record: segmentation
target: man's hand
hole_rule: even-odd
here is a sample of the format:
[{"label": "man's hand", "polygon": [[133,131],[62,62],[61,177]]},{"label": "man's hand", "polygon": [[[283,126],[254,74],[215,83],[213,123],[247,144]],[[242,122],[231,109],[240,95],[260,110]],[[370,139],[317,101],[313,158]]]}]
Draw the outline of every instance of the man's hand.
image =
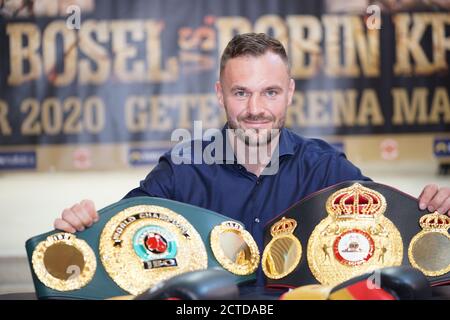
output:
[{"label": "man's hand", "polygon": [[419,197],[419,208],[422,210],[428,209],[428,211],[433,212],[437,211],[442,214],[446,214],[450,215],[450,187],[444,187],[440,188],[434,184],[430,184],[426,185]]},{"label": "man's hand", "polygon": [[99,220],[99,216],[95,208],[93,201],[89,200],[84,200],[74,205],[70,208],[64,209],[61,215],[61,218],[59,218],[54,221],[54,228],[67,232],[73,233],[77,231],[83,231],[86,227],[90,227],[94,223]]}]

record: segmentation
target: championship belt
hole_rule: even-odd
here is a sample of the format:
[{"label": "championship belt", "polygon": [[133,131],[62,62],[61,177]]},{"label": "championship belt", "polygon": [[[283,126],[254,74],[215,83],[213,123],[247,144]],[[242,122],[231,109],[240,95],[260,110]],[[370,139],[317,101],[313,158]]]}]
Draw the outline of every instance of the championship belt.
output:
[{"label": "championship belt", "polygon": [[26,242],[26,248],[30,264],[37,297],[41,299],[56,298],[87,299],[100,299],[128,295],[138,295],[162,281],[186,272],[211,268],[222,268],[233,274],[237,283],[249,281],[256,279],[255,271],[259,262],[259,253],[256,243],[240,222],[231,219],[209,210],[166,199],[147,197],[138,197],[122,200],[99,211],[100,221],[83,231],[74,234],[54,231],[33,237]]},{"label": "championship belt", "polygon": [[268,223],[265,228],[264,249],[261,264],[268,286],[296,287],[319,283],[332,286],[362,274],[386,267],[405,265],[412,266],[422,271],[433,285],[450,283],[450,237],[448,231],[450,227],[450,217],[436,213],[430,214],[419,209],[417,199],[388,186],[373,182],[354,182],[350,181],[335,185],[317,192],[302,200]]}]

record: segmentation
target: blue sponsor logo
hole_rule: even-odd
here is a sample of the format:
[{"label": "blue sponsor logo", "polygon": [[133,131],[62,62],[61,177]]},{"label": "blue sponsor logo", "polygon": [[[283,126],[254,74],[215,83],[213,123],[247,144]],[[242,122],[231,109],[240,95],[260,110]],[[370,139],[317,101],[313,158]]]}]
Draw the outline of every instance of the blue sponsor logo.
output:
[{"label": "blue sponsor logo", "polygon": [[137,166],[152,165],[157,164],[159,159],[168,149],[156,148],[151,148],[146,149],[142,148],[130,148],[128,154],[128,161],[131,166]]},{"label": "blue sponsor logo", "polygon": [[36,169],[36,151],[28,151],[26,152],[0,152],[0,170],[28,169]]},{"label": "blue sponsor logo", "polygon": [[446,139],[444,138],[434,139],[434,147],[433,145],[434,155],[437,157],[446,157],[450,156],[450,139],[448,138]]}]

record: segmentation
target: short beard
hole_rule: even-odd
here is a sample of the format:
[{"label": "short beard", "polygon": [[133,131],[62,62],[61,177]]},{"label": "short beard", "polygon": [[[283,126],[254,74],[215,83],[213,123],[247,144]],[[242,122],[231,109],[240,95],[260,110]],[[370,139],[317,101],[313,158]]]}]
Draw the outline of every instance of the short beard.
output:
[{"label": "short beard", "polygon": [[284,126],[285,120],[285,116],[276,122],[274,127],[270,129],[246,129],[240,128],[239,123],[228,118],[228,125],[235,135],[248,146],[255,147],[265,146],[271,143],[271,141],[279,135],[280,131]]}]

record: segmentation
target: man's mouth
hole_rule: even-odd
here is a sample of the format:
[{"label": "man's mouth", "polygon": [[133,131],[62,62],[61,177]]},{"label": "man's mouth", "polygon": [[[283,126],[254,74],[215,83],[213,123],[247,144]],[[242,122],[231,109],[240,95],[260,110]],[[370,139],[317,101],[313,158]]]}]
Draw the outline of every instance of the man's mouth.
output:
[{"label": "man's mouth", "polygon": [[241,121],[247,125],[254,126],[259,126],[271,123],[272,121],[273,120],[265,119],[244,119]]},{"label": "man's mouth", "polygon": [[255,125],[266,124],[271,122],[269,121],[244,121],[246,124]]}]

